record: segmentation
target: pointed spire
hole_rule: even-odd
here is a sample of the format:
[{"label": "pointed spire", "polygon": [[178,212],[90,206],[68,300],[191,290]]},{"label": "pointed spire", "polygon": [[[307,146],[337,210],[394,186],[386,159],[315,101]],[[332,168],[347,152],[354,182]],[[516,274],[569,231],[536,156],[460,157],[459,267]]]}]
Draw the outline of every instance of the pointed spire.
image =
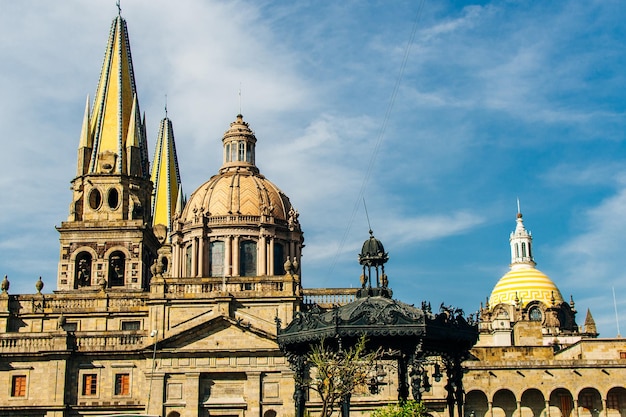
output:
[{"label": "pointed spire", "polygon": [[89,160],[93,144],[91,136],[89,132],[90,118],[90,114],[89,95],[87,95],[82,127],[79,142],[78,151],[77,176],[81,176],[86,173],[89,165]]},{"label": "pointed spire", "polygon": [[519,209],[519,198],[518,201],[518,210],[515,231],[511,233],[510,237],[511,255],[511,268],[526,267],[534,267],[536,264],[533,258],[532,251],[532,234],[525,229],[523,222],[523,217],[521,212]]},{"label": "pointed spire", "polygon": [[584,326],[584,333],[595,338],[598,334],[595,322],[589,309],[587,309],[587,311]]},{"label": "pointed spire", "polygon": [[161,224],[167,226],[170,232],[172,229],[172,219],[179,199],[182,193],[182,189],[178,163],[177,158],[173,128],[171,120],[166,117],[161,122],[159,130],[153,163],[151,178],[154,186],[152,205],[154,225]]},{"label": "pointed spire", "polygon": [[106,51],[89,123],[89,139],[93,144],[93,148],[88,173],[116,173],[148,178],[148,173],[144,171],[143,160],[139,159],[143,163],[135,164],[128,160],[127,149],[127,141],[129,137],[138,138],[139,149],[143,146],[143,128],[139,117],[141,113],[139,108],[127,27],[124,19],[119,14],[113,21]]},{"label": "pointed spire", "polygon": [[179,217],[186,206],[187,200],[183,193],[182,186],[181,184],[179,187],[178,195],[175,212],[175,217]]}]

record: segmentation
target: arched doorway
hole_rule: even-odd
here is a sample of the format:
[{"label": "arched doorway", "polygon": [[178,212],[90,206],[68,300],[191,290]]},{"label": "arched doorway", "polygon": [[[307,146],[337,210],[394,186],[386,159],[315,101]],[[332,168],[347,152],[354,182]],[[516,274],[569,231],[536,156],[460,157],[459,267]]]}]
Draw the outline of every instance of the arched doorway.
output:
[{"label": "arched doorway", "polygon": [[606,401],[607,417],[626,417],[626,388],[622,387],[614,387],[609,390],[607,394]]},{"label": "arched doorway", "polygon": [[578,395],[578,417],[599,417],[603,408],[601,395],[598,390],[594,388],[589,387],[582,389]]},{"label": "arched doorway", "polygon": [[552,417],[572,417],[573,403],[573,398],[571,393],[566,389],[562,388],[558,388],[551,393],[549,402],[550,406],[550,411],[549,415]]},{"label": "arched doorway", "polygon": [[501,389],[494,394],[492,407],[493,417],[512,417],[517,408],[517,404],[515,396],[510,390],[506,389]]},{"label": "arched doorway", "polygon": [[540,417],[545,409],[545,399],[543,393],[537,389],[529,389],[524,392],[521,397],[521,417]]},{"label": "arched doorway", "polygon": [[465,417],[483,417],[487,416],[488,408],[488,399],[485,393],[481,391],[477,390],[472,390],[466,394],[465,402]]}]

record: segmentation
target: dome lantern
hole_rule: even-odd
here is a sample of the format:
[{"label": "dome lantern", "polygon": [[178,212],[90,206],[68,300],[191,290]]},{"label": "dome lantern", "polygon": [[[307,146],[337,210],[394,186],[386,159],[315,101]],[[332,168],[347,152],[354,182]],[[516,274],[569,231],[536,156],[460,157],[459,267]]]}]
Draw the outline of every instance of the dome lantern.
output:
[{"label": "dome lantern", "polygon": [[230,128],[225,132],[222,140],[224,148],[223,163],[220,173],[230,170],[243,168],[258,173],[258,169],[255,165],[255,147],[257,139],[247,123],[243,121],[243,116],[238,114],[235,121],[230,124]]},{"label": "dome lantern", "polygon": [[[363,272],[361,276],[361,289],[358,293],[359,298],[361,296],[376,294],[391,297],[391,291],[388,287],[388,279],[384,269],[384,265],[389,259],[388,254],[385,250],[382,242],[374,237],[372,230],[369,230],[370,236],[363,244],[361,252],[358,257],[359,261],[363,268]],[[372,283],[372,268],[375,272],[375,287]]]}]

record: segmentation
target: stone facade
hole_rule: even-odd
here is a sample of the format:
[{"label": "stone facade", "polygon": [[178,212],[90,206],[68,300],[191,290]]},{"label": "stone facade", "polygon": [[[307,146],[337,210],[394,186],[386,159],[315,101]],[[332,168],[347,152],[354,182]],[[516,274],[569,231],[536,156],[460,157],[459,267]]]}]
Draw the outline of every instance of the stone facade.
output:
[{"label": "stone facade", "polygon": [[[56,289],[52,294],[42,293],[23,295],[12,294],[6,277],[0,295],[0,416],[62,417],[99,416],[122,412],[168,416],[274,417],[294,415],[294,375],[276,342],[276,319],[287,325],[297,312],[314,304],[323,309],[355,300],[355,289],[304,289],[299,274],[304,239],[295,208],[278,188],[259,173],[254,156],[257,139],[240,114],[223,136],[224,158],[222,169],[184,202],[174,147],[172,122],[165,118],[157,152],[159,173],[149,176],[145,126],[140,118],[125,20],[115,17],[93,108],[87,105],[79,144],[77,177],[72,182],[72,195],[68,219],[60,227],[60,255]],[[622,339],[598,339],[590,314],[582,332],[577,328],[573,303],[565,303],[553,283],[534,269],[529,234],[525,234],[520,215],[516,231],[511,238],[516,273],[532,271],[533,280],[498,286],[479,317],[480,339],[471,359],[465,362],[466,417],[609,417],[626,415],[626,341]],[[362,415],[397,398],[397,374],[392,365],[380,362],[380,381],[373,393],[365,387],[352,394],[352,415]],[[435,378],[435,363],[425,366],[433,386],[422,394],[434,417],[446,414],[446,378]],[[306,405],[312,416],[320,407],[319,399],[309,392]],[[155,213],[167,213],[166,218],[153,225]]]}]

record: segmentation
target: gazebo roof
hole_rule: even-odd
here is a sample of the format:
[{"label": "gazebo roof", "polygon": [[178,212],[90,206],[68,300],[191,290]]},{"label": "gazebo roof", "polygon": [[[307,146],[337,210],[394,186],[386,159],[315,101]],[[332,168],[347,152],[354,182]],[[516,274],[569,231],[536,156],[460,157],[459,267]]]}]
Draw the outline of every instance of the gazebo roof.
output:
[{"label": "gazebo roof", "polygon": [[438,354],[454,353],[468,350],[476,343],[478,335],[477,328],[465,320],[460,310],[442,307],[440,313],[435,315],[429,312],[382,295],[360,297],[350,303],[325,311],[298,312],[292,322],[284,329],[278,328],[278,344],[285,350],[295,352],[305,352],[311,343],[323,340],[344,339],[353,339],[365,335],[372,345],[385,349],[406,351],[411,350],[421,341],[423,350]]}]

